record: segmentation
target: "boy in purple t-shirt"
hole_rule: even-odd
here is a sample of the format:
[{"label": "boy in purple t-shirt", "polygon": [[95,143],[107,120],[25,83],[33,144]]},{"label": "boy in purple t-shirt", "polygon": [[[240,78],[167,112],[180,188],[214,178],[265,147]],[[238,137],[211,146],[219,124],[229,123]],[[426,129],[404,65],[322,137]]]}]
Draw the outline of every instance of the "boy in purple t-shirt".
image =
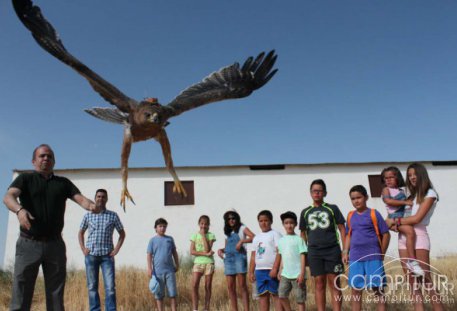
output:
[{"label": "boy in purple t-shirt", "polygon": [[390,239],[389,229],[380,213],[367,207],[368,194],[366,188],[360,185],[351,188],[349,193],[352,203],[356,210],[350,213],[347,218],[346,235],[346,245],[348,249],[343,250],[343,261],[346,265],[349,261],[349,276],[348,281],[349,285],[352,289],[352,310],[360,310],[362,301],[361,297],[363,289],[372,289],[377,297],[378,310],[385,310],[385,299],[383,296],[383,288],[385,285],[385,274],[383,264],[384,255],[388,247]]}]

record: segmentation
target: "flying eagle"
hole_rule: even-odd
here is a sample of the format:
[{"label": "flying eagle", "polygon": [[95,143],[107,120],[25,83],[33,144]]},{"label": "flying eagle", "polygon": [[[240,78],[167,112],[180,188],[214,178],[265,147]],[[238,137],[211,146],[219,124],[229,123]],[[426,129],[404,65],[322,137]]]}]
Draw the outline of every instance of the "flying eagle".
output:
[{"label": "flying eagle", "polygon": [[160,143],[167,169],[172,176],[174,181],[173,191],[181,195],[188,196],[174,169],[169,141],[166,134],[165,127],[169,124],[168,120],[188,110],[210,103],[227,99],[242,98],[248,96],[255,90],[263,86],[273,77],[277,70],[272,70],[277,58],[274,51],[270,51],[265,57],[264,51],[255,58],[249,57],[240,68],[238,62],[212,73],[200,82],[193,85],[184,90],[167,105],[161,105],[156,98],[149,98],[139,102],[127,96],[118,89],[90,69],[67,51],[54,28],[43,16],[39,7],[34,5],[31,0],[13,0],[13,5],[17,15],[22,22],[31,32],[34,38],[40,46],[55,57],[75,70],[87,80],[95,91],[116,108],[100,108],[86,109],[85,111],[99,119],[124,125],[124,133],[121,157],[121,167],[122,181],[121,204],[125,211],[126,198],[134,202],[127,188],[128,170],[128,162],[132,143],[153,138]]}]

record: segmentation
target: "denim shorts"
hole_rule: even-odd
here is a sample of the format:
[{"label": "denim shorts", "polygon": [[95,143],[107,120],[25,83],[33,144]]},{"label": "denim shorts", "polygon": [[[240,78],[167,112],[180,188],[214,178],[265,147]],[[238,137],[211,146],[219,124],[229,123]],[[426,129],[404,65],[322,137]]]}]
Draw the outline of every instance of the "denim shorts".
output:
[{"label": "denim shorts", "polygon": [[177,295],[176,277],[174,272],[166,272],[168,273],[161,274],[156,276],[159,284],[159,289],[154,295],[156,300],[162,300],[165,296],[165,289],[167,293],[167,297],[172,298],[176,297]]},{"label": "denim shorts", "polygon": [[348,282],[350,287],[357,289],[377,288],[384,287],[386,282],[386,278],[384,270],[383,262],[380,260],[370,260],[366,261],[355,261],[349,263],[349,273]]},{"label": "denim shorts", "polygon": [[224,263],[224,274],[226,275],[230,275],[243,274],[247,273],[247,257],[246,253],[243,253],[238,252],[234,253],[227,253],[225,254]]},{"label": "denim shorts", "polygon": [[398,210],[392,213],[388,214],[388,218],[390,219],[399,218],[403,218],[405,214],[405,209],[404,207],[402,208],[396,209]]}]

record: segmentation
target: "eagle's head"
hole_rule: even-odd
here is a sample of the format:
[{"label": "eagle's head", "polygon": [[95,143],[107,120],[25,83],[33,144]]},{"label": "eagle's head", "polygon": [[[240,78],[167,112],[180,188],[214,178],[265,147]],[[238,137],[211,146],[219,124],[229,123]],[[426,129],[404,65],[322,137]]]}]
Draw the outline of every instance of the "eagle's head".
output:
[{"label": "eagle's head", "polygon": [[161,125],[164,121],[161,115],[162,107],[156,98],[147,98],[139,104],[137,111],[135,115],[135,120],[138,124],[149,125]]}]

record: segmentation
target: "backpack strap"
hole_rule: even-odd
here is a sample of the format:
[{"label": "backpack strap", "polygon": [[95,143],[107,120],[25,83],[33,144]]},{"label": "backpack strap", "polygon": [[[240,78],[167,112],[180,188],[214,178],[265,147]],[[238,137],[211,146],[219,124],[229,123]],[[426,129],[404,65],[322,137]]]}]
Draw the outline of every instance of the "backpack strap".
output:
[{"label": "backpack strap", "polygon": [[347,220],[346,220],[348,228],[348,236],[350,237],[352,232],[351,221],[351,219],[355,211],[356,210],[353,210],[349,212],[347,216]]},{"label": "backpack strap", "polygon": [[373,223],[374,227],[378,240],[379,246],[382,247],[381,237],[379,229],[378,222],[376,215],[376,210],[373,208],[371,208],[370,215],[371,215],[371,219]]},{"label": "backpack strap", "polygon": [[[379,246],[382,247],[381,237],[378,225],[378,221],[376,215],[376,210],[372,208],[370,208],[370,217],[374,227],[376,235],[378,239]],[[351,237],[352,230],[351,223],[351,219],[355,211],[356,210],[353,210],[348,213],[347,219],[348,233],[349,237]]]}]

